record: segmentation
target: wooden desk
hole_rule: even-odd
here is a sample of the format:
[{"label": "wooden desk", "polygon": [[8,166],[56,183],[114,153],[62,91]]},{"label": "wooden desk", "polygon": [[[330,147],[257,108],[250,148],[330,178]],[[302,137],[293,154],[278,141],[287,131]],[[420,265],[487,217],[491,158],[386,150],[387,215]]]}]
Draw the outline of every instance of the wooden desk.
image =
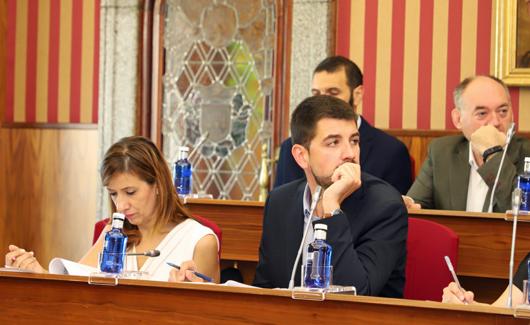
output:
[{"label": "wooden desk", "polygon": [[186,202],[186,206],[193,214],[197,214],[205,217],[215,222],[222,229],[222,245],[221,258],[227,260],[245,261],[254,262],[258,262],[258,250],[262,232],[263,208],[264,204],[261,202],[254,202],[227,200],[189,199]]},{"label": "wooden desk", "polygon": [[[459,259],[457,265],[458,274],[466,276],[500,279],[508,279],[508,267],[511,241],[512,223],[504,219],[505,215],[498,213],[474,213],[458,211],[424,210],[414,210],[409,212],[410,217],[432,220],[445,225],[454,230],[459,235]],[[258,258],[258,251],[262,225],[263,203],[219,200],[189,200],[186,206],[194,213],[202,215],[216,222],[223,231],[222,258],[226,260],[249,261],[256,262]],[[530,250],[530,223],[520,222],[518,226],[518,233],[516,245],[516,267],[520,261]]]},{"label": "wooden desk", "polygon": [[88,285],[86,277],[50,275],[20,274],[0,272],[0,323],[34,324],[49,323],[89,324],[100,323],[126,324],[135,323],[157,324],[176,323],[231,323],[317,323],[409,324],[413,323],[434,324],[527,324],[529,320],[514,318],[512,309],[483,306],[460,306],[437,303],[396,299],[339,295],[329,295],[325,301],[320,302],[291,299],[289,291],[251,288],[238,288],[215,285],[186,284],[125,280],[117,286],[102,286]]}]

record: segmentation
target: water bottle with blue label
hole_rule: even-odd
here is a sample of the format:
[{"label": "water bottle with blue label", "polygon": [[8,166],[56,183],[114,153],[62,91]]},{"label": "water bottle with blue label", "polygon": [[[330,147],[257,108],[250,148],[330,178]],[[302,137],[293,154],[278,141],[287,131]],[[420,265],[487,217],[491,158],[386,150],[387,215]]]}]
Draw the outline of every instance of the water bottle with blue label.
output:
[{"label": "water bottle with blue label", "polygon": [[191,193],[192,185],[192,166],[188,160],[189,148],[185,146],[180,146],[179,151],[178,160],[174,164],[173,174],[174,180],[174,185],[179,195],[188,195]]},{"label": "water bottle with blue label", "polygon": [[524,164],[523,174],[518,176],[518,183],[517,187],[521,189],[521,199],[520,210],[530,212],[530,157],[525,157]]},{"label": "water bottle with blue label", "polygon": [[332,247],[326,242],[327,230],[327,225],[318,223],[314,227],[315,233],[314,231],[315,240],[307,246],[307,261],[305,267],[305,276],[304,281],[305,287],[312,288],[327,288],[331,285],[332,269],[331,265]]},{"label": "water bottle with blue label", "polygon": [[125,216],[121,213],[113,213],[112,228],[105,236],[105,241],[100,263],[100,269],[102,272],[113,273],[121,273],[124,269],[124,264],[126,256],[127,237],[123,232],[123,227]]}]

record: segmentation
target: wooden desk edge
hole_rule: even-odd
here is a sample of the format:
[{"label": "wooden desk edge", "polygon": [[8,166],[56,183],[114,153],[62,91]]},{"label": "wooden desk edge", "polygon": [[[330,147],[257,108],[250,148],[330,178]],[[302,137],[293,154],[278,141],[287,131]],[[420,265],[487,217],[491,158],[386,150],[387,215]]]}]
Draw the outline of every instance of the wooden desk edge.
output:
[{"label": "wooden desk edge", "polygon": [[[420,209],[409,209],[408,212],[410,216],[418,215],[419,216],[434,216],[432,217],[440,216],[453,217],[474,218],[507,220],[509,213],[495,213],[473,212],[450,210]],[[185,205],[200,205],[223,206],[236,206],[249,207],[264,208],[264,202],[256,201],[225,200],[215,199],[195,199],[191,198],[185,200]],[[527,217],[530,222],[530,216]]]},{"label": "wooden desk edge", "polygon": [[[356,296],[341,294],[326,294],[326,300],[352,302],[366,304],[371,304],[417,308],[460,311],[476,313],[507,315],[514,316],[515,310],[502,307],[498,307],[479,305],[464,305],[448,304],[432,301],[426,301],[379,297],[363,296]],[[156,281],[140,280],[120,280],[118,285],[167,289],[179,289],[200,291],[221,292],[232,294],[248,294],[252,295],[284,297],[291,298],[291,291],[284,289],[271,289],[239,287],[211,284],[189,283],[173,283]],[[88,284],[88,277],[50,274],[18,273],[0,271],[0,283],[5,280],[11,279],[35,281],[54,281],[84,283]]]},{"label": "wooden desk edge", "polygon": [[204,204],[205,205],[230,206],[242,206],[255,207],[259,207],[264,208],[264,202],[258,201],[248,201],[232,200],[210,199],[203,199],[187,198],[183,201],[185,206],[189,204],[194,205]]},{"label": "wooden desk edge", "polygon": [[506,220],[506,213],[492,213],[476,212],[445,210],[423,209],[408,209],[409,216],[416,216],[414,215],[423,216],[430,216],[434,217],[439,216],[449,217],[468,218],[487,219],[491,219]]}]

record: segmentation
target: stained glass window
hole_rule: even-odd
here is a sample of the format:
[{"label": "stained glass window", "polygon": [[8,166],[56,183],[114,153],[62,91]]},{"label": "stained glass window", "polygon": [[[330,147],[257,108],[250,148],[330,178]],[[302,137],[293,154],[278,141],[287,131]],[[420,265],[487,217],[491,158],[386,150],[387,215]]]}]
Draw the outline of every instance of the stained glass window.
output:
[{"label": "stained glass window", "polygon": [[[191,148],[190,159],[194,168],[193,183],[194,192],[212,194],[216,199],[257,200],[259,193],[258,179],[260,171],[262,152],[265,143],[266,157],[270,157],[272,130],[273,69],[275,49],[275,0],[227,0],[223,1],[203,0],[169,0],[167,5],[164,42],[165,52],[165,74],[163,78],[163,124],[164,152],[169,161],[173,162],[177,159],[178,146],[185,145]],[[269,172],[271,163],[267,162]]]}]

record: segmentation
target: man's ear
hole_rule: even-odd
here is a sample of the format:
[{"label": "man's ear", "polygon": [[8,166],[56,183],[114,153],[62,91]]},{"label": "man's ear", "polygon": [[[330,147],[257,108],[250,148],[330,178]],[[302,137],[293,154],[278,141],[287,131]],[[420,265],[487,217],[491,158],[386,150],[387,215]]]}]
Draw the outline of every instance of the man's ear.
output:
[{"label": "man's ear", "polygon": [[353,100],[353,104],[356,108],[357,107],[362,103],[362,101],[364,94],[364,89],[363,85],[358,85],[352,92]]},{"label": "man's ear", "polygon": [[303,169],[305,169],[309,167],[309,157],[308,150],[303,146],[299,144],[294,144],[291,150],[293,157],[299,166]]},{"label": "man's ear", "polygon": [[451,116],[453,124],[457,129],[461,130],[462,126],[461,123],[461,113],[459,109],[455,108],[453,108],[451,112]]}]

